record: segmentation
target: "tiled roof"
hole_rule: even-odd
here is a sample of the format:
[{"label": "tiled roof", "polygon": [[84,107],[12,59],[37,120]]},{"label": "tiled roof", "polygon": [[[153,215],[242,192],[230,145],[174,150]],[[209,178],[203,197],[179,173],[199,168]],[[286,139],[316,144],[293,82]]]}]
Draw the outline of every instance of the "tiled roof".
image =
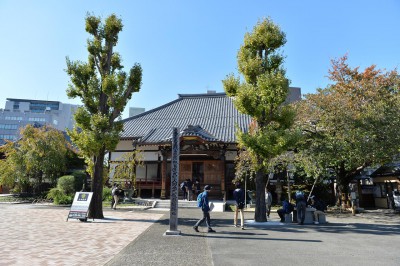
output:
[{"label": "tiled roof", "polygon": [[139,142],[146,143],[159,143],[164,142],[172,137],[172,131],[173,127],[177,127],[181,131],[193,134],[191,126],[199,126],[201,130],[198,130],[196,134],[204,138],[209,141],[220,141],[228,143],[235,143],[236,139],[235,134],[237,125],[242,131],[247,131],[250,120],[250,116],[239,113],[235,107],[231,98],[227,97],[225,93],[212,93],[210,94],[180,94],[178,99],[154,109],[132,117],[123,120],[124,130],[121,135],[121,139],[132,139],[141,138]]}]

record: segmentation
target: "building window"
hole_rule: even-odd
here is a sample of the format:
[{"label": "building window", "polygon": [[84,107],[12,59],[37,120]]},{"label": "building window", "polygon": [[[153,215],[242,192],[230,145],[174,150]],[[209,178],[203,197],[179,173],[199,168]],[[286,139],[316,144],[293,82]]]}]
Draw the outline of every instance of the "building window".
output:
[{"label": "building window", "polygon": [[0,134],[0,139],[10,140],[15,141],[17,139],[15,135],[4,134]]},{"label": "building window", "polygon": [[31,117],[30,116],[29,121],[36,122],[46,122],[46,119],[45,118],[35,117]]},{"label": "building window", "polygon": [[22,121],[22,117],[16,116],[5,116],[4,120],[5,119],[6,120],[21,121]]},{"label": "building window", "polygon": [[16,124],[0,124],[0,129],[9,130],[14,130],[18,129],[18,125]]}]

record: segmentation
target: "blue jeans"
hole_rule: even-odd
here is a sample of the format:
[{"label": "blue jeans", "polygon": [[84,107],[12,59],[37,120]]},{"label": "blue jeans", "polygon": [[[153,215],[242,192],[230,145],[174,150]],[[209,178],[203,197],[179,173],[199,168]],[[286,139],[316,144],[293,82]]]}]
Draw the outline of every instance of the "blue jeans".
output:
[{"label": "blue jeans", "polygon": [[194,226],[197,227],[203,223],[205,220],[206,222],[206,224],[209,229],[211,229],[210,218],[209,212],[208,211],[204,212],[206,211],[203,211],[203,218],[198,221]]},{"label": "blue jeans", "polygon": [[306,202],[304,201],[300,201],[296,203],[297,213],[297,222],[301,224],[303,224],[305,219],[306,206]]}]

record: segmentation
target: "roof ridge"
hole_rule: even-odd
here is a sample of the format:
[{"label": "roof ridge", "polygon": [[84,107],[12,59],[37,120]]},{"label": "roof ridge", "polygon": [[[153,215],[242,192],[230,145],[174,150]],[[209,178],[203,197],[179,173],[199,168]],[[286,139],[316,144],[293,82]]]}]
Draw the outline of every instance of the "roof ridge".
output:
[{"label": "roof ridge", "polygon": [[180,98],[177,99],[172,101],[155,108],[149,110],[141,113],[137,115],[129,117],[125,119],[122,119],[121,122],[125,122],[133,119],[138,118],[145,115],[149,114],[164,108],[177,102],[183,100]]}]

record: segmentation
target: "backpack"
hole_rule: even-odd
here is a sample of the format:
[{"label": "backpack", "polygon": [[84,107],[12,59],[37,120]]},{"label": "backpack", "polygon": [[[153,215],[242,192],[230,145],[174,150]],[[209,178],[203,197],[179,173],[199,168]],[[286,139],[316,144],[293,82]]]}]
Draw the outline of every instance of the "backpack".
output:
[{"label": "backpack", "polygon": [[185,182],[182,182],[180,185],[180,189],[183,190],[185,190]]},{"label": "backpack", "polygon": [[197,207],[202,207],[203,205],[203,193],[199,193],[198,197],[197,198]]},{"label": "backpack", "polygon": [[305,196],[303,192],[304,191],[297,191],[295,195],[297,201],[301,200],[305,200]]}]

